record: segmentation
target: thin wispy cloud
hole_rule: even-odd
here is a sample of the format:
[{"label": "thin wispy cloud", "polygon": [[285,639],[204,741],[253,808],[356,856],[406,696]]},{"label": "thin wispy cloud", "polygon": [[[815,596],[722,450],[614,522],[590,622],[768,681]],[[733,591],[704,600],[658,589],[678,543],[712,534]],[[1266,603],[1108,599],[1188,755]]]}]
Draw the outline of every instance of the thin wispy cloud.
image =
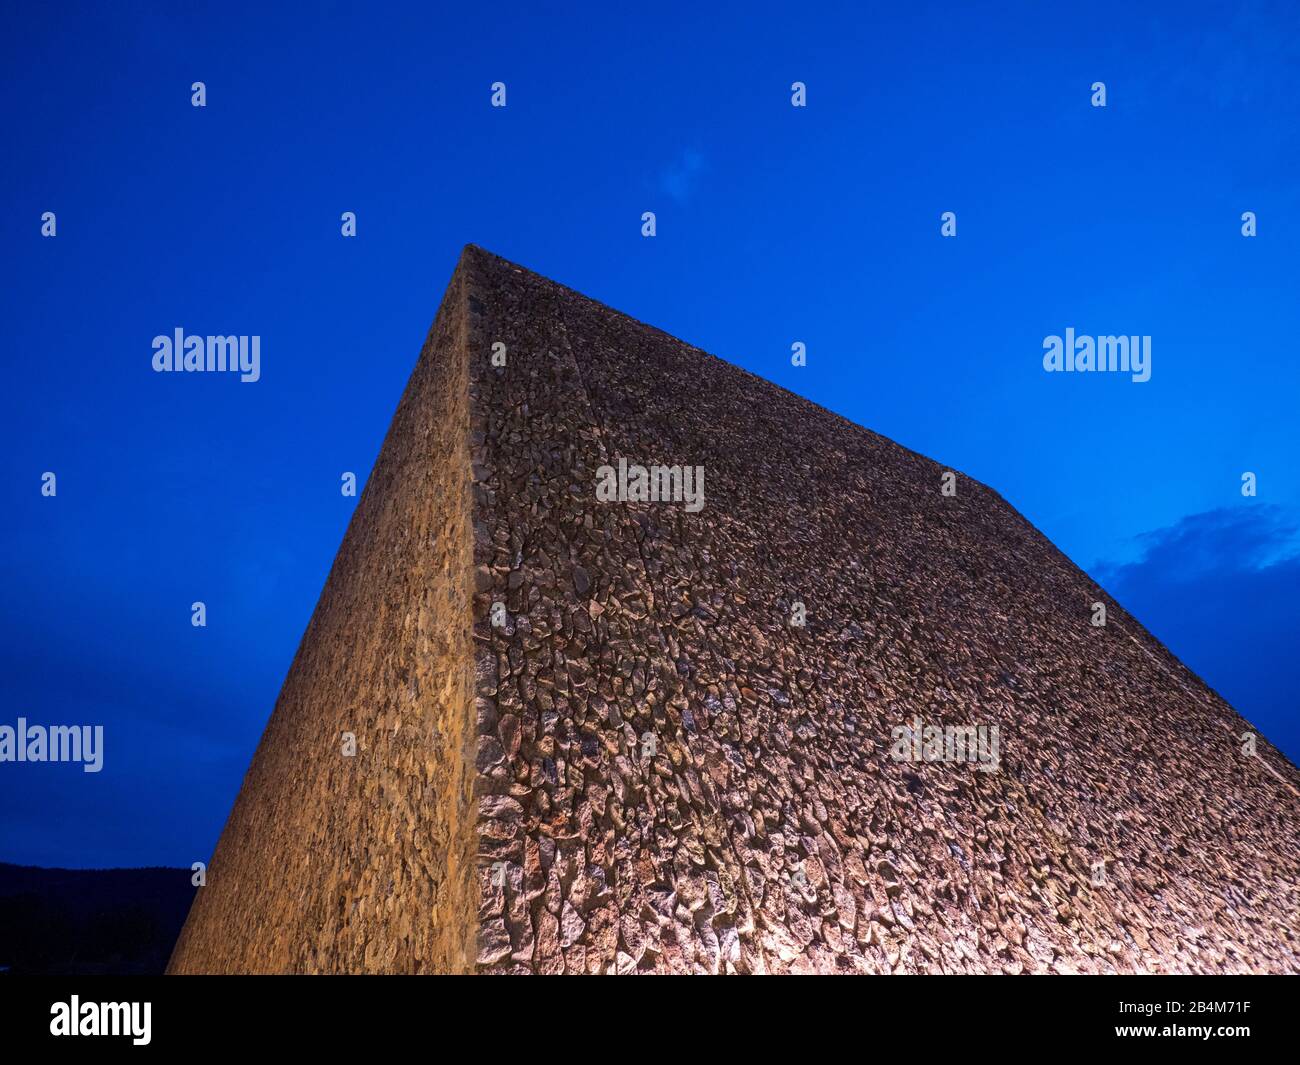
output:
[{"label": "thin wispy cloud", "polygon": [[1100,564],[1098,572],[1123,581],[1140,572],[1159,572],[1166,581],[1184,583],[1208,576],[1221,576],[1228,572],[1252,573],[1295,560],[1300,554],[1300,519],[1281,506],[1260,503],[1214,510],[1185,516],[1173,525],[1143,534],[1138,539],[1142,557],[1127,564]]},{"label": "thin wispy cloud", "polygon": [[701,176],[707,171],[706,161],[700,153],[692,149],[682,151],[680,156],[661,170],[659,177],[659,188],[676,202],[681,203],[689,199],[697,190]]},{"label": "thin wispy cloud", "polygon": [[1142,556],[1133,562],[1094,567],[1093,574],[1103,587],[1189,667],[1213,687],[1293,761],[1300,764],[1300,730],[1292,679],[1296,632],[1300,630],[1300,520],[1294,512],[1272,504],[1245,504],[1186,516],[1175,524],[1141,536]]}]

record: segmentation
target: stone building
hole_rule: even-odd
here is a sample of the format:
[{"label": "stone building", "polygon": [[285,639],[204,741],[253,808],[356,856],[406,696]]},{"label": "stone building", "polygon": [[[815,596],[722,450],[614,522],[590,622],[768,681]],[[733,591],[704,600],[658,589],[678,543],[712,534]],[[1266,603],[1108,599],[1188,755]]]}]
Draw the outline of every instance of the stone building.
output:
[{"label": "stone building", "polygon": [[[869,973],[906,972],[1297,972],[1300,959],[1300,772],[991,489],[671,337],[471,245],[457,267],[170,963],[170,972]],[[602,469],[698,471],[701,507],[666,494],[596,498]]]}]

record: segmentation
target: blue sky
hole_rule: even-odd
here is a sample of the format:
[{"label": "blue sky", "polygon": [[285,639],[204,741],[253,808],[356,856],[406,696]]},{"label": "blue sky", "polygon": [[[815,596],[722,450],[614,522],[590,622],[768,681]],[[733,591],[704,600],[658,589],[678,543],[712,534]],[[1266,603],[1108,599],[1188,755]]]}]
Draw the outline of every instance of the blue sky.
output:
[{"label": "blue sky", "polygon": [[[322,5],[309,17],[276,5],[28,5],[10,12],[0,50],[0,249],[6,316],[0,481],[5,498],[0,605],[1,722],[105,723],[106,769],[0,764],[0,860],[52,865],[186,864],[209,856],[355,505],[338,490],[342,470],[366,477],[462,244],[476,242],[730,360],[995,487],[1296,761],[1300,756],[1294,668],[1300,580],[1296,335],[1300,335],[1300,13],[1285,5],[926,5],[620,6]],[[262,336],[261,381],[152,373],[152,337],[175,329]],[[1152,336],[1152,380],[1042,372],[1042,338],[1065,331]],[[341,212],[357,212],[358,237],[340,237]],[[957,238],[939,236],[941,212],[957,213]],[[208,627],[190,626],[192,601],[208,603]],[[808,107],[789,106],[794,80],[807,82]],[[44,470],[59,475],[55,500],[38,492]],[[507,108],[490,107],[490,84],[507,83]],[[790,366],[792,342],[808,344],[808,366]],[[1258,497],[1241,497],[1242,472],[1258,475]],[[1245,210],[1258,214],[1258,237],[1239,234]],[[657,212],[658,236],[640,237],[645,210]],[[43,211],[56,212],[58,236],[40,236]],[[1089,104],[1096,80],[1107,83],[1107,107]],[[207,84],[207,107],[189,104],[196,80]]]}]

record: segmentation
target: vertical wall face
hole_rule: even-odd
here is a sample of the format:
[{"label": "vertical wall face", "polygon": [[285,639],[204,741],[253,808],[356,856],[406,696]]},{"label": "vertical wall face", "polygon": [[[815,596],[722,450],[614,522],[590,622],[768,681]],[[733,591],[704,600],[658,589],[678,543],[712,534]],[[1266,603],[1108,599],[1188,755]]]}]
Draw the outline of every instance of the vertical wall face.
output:
[{"label": "vertical wall face", "polygon": [[[638,921],[644,892],[662,879],[633,867],[645,856],[647,833],[670,831],[674,812],[654,802],[667,783],[630,753],[656,713],[662,714],[663,675],[670,671],[652,615],[653,599],[641,554],[639,514],[622,506],[595,506],[591,486],[608,453],[565,330],[564,293],[501,261],[481,254],[466,277],[477,308],[470,350],[485,353],[495,341],[507,345],[507,367],[492,370],[485,358],[471,359],[474,410],[476,618],[478,692],[481,891],[479,962],[485,970],[556,974],[612,971],[626,921]],[[506,624],[490,623],[494,603],[505,607]],[[709,833],[722,831],[715,810]]]},{"label": "vertical wall face", "polygon": [[[1241,757],[1243,721],[994,493],[962,476],[955,497],[941,494],[942,467],[661,333],[504,261],[479,253],[466,277],[479,311],[472,318],[481,891],[479,968],[495,972],[1294,971],[1300,964],[1297,771],[1261,740],[1259,759]],[[628,463],[705,466],[705,508],[692,515],[679,503],[597,502],[596,469]],[[925,726],[998,726],[1000,766],[992,773],[967,764],[894,761],[891,730],[919,721]],[[488,367],[491,343],[507,345],[507,367]],[[1110,609],[1105,629],[1089,624],[1098,598]],[[806,605],[806,626],[790,624],[795,602]],[[489,623],[492,603],[504,604],[506,624]]]},{"label": "vertical wall face", "polygon": [[[223,835],[171,961],[170,972],[458,972],[472,967],[474,951],[473,708],[470,638],[471,546],[464,294],[458,278],[453,278],[365,489]],[[344,732],[356,736],[356,755],[343,755]]]}]

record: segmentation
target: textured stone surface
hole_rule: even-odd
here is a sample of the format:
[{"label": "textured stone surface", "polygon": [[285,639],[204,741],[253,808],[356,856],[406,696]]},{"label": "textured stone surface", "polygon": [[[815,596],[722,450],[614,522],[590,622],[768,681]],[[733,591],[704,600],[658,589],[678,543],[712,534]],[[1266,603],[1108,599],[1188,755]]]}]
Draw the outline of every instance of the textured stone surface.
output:
[{"label": "textured stone surface", "polygon": [[[1261,737],[1254,758],[1241,753],[1250,726],[991,490],[959,474],[955,497],[940,493],[942,467],[724,362],[474,247],[462,259],[176,953],[172,970],[449,970],[535,973],[1297,971],[1300,967],[1300,773]],[[895,763],[890,730],[918,718],[930,725],[998,725],[1001,769],[987,773],[962,762]],[[618,462],[704,465],[706,505],[596,502],[596,470]],[[331,752],[350,722],[366,750],[352,761]],[[1108,625],[1091,626],[1093,602],[1107,603]],[[495,342],[507,345],[507,366],[489,364]],[[806,627],[790,624],[794,602],[806,605]]]},{"label": "textured stone surface", "polygon": [[[468,390],[464,358],[465,299],[458,277],[449,288],[307,629],[171,961],[169,972],[455,972],[473,967],[475,930],[472,672],[468,624],[472,549],[469,517]],[[345,731],[356,735],[356,755],[342,755]]]}]

